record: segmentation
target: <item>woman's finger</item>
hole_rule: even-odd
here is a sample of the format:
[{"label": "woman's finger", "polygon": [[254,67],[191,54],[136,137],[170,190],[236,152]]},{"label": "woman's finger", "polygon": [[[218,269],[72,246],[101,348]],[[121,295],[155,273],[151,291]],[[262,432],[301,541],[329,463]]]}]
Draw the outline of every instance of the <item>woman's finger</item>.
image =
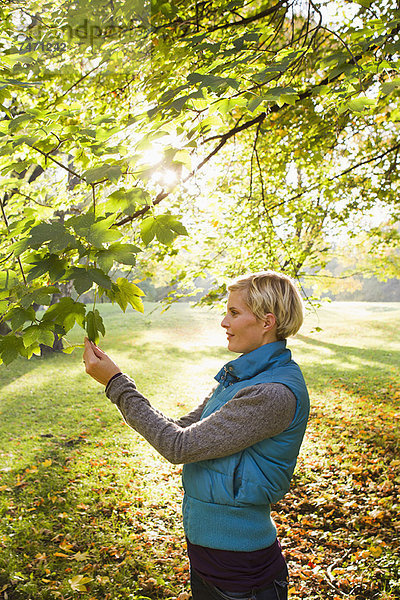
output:
[{"label": "woman's finger", "polygon": [[103,358],[107,356],[107,354],[98,347],[92,343],[91,348],[95,355],[99,358]]},{"label": "woman's finger", "polygon": [[83,355],[83,359],[86,364],[90,363],[88,362],[93,362],[93,360],[98,358],[95,353],[89,341],[85,339],[85,347]]}]

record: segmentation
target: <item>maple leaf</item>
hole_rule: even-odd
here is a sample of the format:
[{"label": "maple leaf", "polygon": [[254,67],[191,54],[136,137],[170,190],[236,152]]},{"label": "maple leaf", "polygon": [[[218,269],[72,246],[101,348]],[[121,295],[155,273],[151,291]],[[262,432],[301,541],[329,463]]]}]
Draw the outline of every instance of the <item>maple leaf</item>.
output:
[{"label": "maple leaf", "polygon": [[86,560],[90,557],[88,552],[87,551],[82,553],[78,551],[73,555],[68,558],[72,560],[82,561]]},{"label": "maple leaf", "polygon": [[71,587],[74,591],[87,591],[86,584],[92,581],[93,581],[93,579],[84,575],[76,575],[76,576],[69,580]]}]

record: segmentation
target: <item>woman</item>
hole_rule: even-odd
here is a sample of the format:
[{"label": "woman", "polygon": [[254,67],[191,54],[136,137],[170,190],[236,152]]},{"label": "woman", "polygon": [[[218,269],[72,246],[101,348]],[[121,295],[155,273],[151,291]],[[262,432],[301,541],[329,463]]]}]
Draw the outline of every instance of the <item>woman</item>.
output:
[{"label": "woman", "polygon": [[309,401],[306,386],[300,370],[286,347],[286,338],[296,333],[303,322],[303,305],[299,292],[291,279],[283,274],[267,271],[239,278],[231,285],[226,314],[221,324],[226,331],[229,350],[241,355],[226,364],[215,377],[218,385],[209,397],[192,412],[178,420],[170,419],[154,408],[136,388],[134,381],[122,373],[109,357],[86,339],[84,357],[87,373],[106,386],[106,395],[118,407],[127,423],[142,435],[171,463],[184,463],[182,479],[185,492],[183,503],[183,519],[191,568],[191,584],[193,600],[232,599],[282,600],[287,598],[288,571],[276,534],[276,528],[270,514],[270,505],[281,499],[288,490],[305,430],[309,412]]}]

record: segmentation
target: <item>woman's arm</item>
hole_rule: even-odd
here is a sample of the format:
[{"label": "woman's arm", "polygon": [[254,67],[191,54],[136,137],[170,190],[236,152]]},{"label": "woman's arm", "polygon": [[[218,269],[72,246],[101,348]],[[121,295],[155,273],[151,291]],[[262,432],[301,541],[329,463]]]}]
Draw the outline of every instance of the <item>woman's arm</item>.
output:
[{"label": "woman's arm", "polygon": [[150,402],[136,389],[135,382],[127,376],[121,373],[119,368],[102,350],[85,338],[84,360],[87,373],[99,382],[107,386],[106,391],[107,395],[118,407],[127,423],[137,431],[169,461],[177,464],[217,458],[235,453],[266,438],[272,437],[285,430],[290,424],[294,416],[296,407],[296,399],[292,392],[284,385],[276,383],[260,384],[244,388],[220,409],[203,420],[199,420],[203,409],[202,405],[177,422],[167,417],[151,406]]},{"label": "woman's arm", "polygon": [[[136,389],[135,382],[126,375],[121,375],[110,383],[107,389],[107,395],[118,407],[126,422],[146,439],[162,455],[171,462],[177,464],[194,462],[226,456],[237,452],[264,439],[278,434],[289,426],[295,414],[296,404],[295,396],[286,386],[277,383],[259,384],[242,389],[220,409],[205,419],[187,425],[172,421],[152,406],[148,400]],[[197,417],[201,412],[199,407],[194,411]]]},{"label": "woman's arm", "polygon": [[187,414],[174,421],[177,425],[183,427],[183,428],[187,427],[200,420],[203,411],[207,403],[208,402],[217,386],[215,386],[209,394],[200,405],[193,410]]},{"label": "woman's arm", "polygon": [[[86,337],[84,343],[85,348],[83,356],[83,361],[85,364],[86,371],[92,378],[106,386],[106,394],[109,387],[114,380],[122,375],[122,373],[118,366],[110,357]],[[178,419],[174,419],[166,416],[152,406],[152,410],[170,422],[184,428],[199,420],[206,404],[217,386],[215,386],[211,392],[199,406],[189,413]]]}]

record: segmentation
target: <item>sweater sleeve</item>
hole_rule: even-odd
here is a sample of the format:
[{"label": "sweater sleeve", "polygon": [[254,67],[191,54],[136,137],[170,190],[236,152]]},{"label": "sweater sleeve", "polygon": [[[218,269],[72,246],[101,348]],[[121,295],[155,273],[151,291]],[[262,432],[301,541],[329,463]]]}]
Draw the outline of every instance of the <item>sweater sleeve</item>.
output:
[{"label": "sweater sleeve", "polygon": [[163,413],[151,406],[150,402],[136,389],[135,382],[125,374],[111,381],[106,393],[109,399],[117,406],[126,422],[149,442],[161,455],[173,464],[188,463],[217,458],[236,453],[266,438],[273,437],[286,429],[293,419],[296,408],[296,398],[286,385],[276,383],[258,384],[241,389],[235,396],[220,409],[203,420],[198,420],[207,400],[190,414],[176,421],[166,417]]},{"label": "sweater sleeve", "polygon": [[208,402],[217,386],[215,386],[207,397],[206,397],[202,403],[189,413],[178,419],[173,421],[178,425],[184,428],[200,420],[201,415],[207,403]]}]

